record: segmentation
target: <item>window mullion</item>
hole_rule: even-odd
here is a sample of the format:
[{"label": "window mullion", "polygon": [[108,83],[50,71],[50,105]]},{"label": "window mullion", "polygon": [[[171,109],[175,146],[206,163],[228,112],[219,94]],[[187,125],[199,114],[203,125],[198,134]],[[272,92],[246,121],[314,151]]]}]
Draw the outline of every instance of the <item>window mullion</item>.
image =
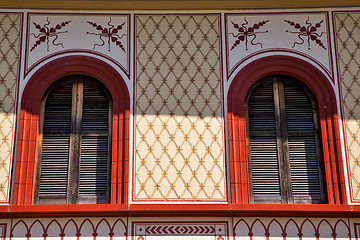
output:
[{"label": "window mullion", "polygon": [[81,121],[82,117],[83,85],[83,81],[80,79],[74,79],[73,86],[73,90],[72,113],[72,123],[71,127],[70,148],[69,172],[68,191],[68,195],[67,200],[68,204],[76,204],[78,200],[79,176],[79,159],[80,155]]},{"label": "window mullion", "polygon": [[280,181],[282,201],[284,203],[293,203],[292,191],[291,187],[290,168],[289,160],[288,141],[286,120],[285,103],[284,86],[282,82],[279,78],[274,78],[273,85],[274,92],[275,112],[276,129],[277,141],[279,168]]}]

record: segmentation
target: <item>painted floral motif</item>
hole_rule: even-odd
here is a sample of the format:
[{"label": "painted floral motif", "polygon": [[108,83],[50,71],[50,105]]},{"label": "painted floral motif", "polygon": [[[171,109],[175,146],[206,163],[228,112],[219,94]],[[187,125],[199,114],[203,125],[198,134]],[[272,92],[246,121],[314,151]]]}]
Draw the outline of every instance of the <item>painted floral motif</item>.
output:
[{"label": "painted floral motif", "polygon": [[41,44],[46,41],[47,47],[47,51],[49,51],[49,42],[52,37],[54,39],[50,42],[55,46],[60,46],[64,47],[62,43],[58,43],[54,42],[58,39],[59,34],[67,33],[67,31],[60,32],[58,31],[67,25],[72,21],[66,21],[56,25],[55,27],[49,27],[50,23],[49,19],[47,17],[47,23],[42,26],[41,25],[34,22],[33,23],[40,33],[37,35],[33,33],[29,35],[34,36],[37,40],[33,46],[30,51],[32,51],[38,46]]},{"label": "painted floral motif", "polygon": [[260,22],[255,24],[251,27],[247,27],[248,23],[245,16],[244,21],[246,22],[240,25],[233,22],[230,23],[232,23],[234,28],[236,28],[238,32],[237,34],[231,33],[229,34],[238,39],[232,44],[231,50],[232,50],[236,47],[244,40],[245,44],[246,50],[248,50],[248,38],[252,36],[251,42],[250,40],[251,45],[255,46],[256,45],[260,45],[262,49],[263,48],[262,44],[259,42],[255,43],[254,41],[256,38],[258,33],[259,34],[267,33],[268,31],[261,32],[257,31],[256,30],[260,28],[268,22],[269,22],[269,20],[263,21]]},{"label": "painted floral motif", "polygon": [[101,32],[99,33],[95,33],[87,32],[87,34],[94,35],[98,36],[102,43],[98,44],[99,43],[94,44],[93,48],[94,50],[96,46],[104,46],[105,42],[103,38],[107,38],[108,46],[108,51],[110,51],[110,43],[113,42],[125,52],[126,52],[124,47],[120,40],[125,36],[127,35],[125,34],[119,35],[119,31],[124,28],[123,27],[125,23],[125,22],[115,27],[115,26],[111,24],[111,17],[110,20],[107,24],[108,24],[109,28],[104,27],[96,23],[89,21],[86,22],[88,23],[99,31]]},{"label": "painted floral motif", "polygon": [[312,40],[314,42],[321,47],[326,50],[326,48],[320,39],[323,35],[323,34],[327,34],[324,32],[318,33],[319,27],[320,29],[322,22],[323,24],[323,20],[322,20],[314,25],[313,24],[309,22],[309,16],[306,22],[305,22],[307,26],[303,26],[298,23],[292,22],[294,21],[284,20],[286,22],[299,31],[290,31],[286,30],[286,32],[297,34],[299,39],[302,41],[298,42],[294,42],[293,46],[291,47],[293,48],[297,45],[301,45],[305,43],[305,41],[303,37],[307,38],[308,48],[310,51],[310,44]]}]

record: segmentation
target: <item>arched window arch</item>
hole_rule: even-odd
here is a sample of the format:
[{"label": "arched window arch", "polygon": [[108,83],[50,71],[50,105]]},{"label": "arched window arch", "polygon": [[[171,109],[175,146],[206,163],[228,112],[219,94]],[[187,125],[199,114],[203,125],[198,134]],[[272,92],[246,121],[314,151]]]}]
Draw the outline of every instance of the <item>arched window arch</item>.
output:
[{"label": "arched window arch", "polygon": [[[52,61],[42,67],[31,77],[22,94],[18,144],[14,192],[13,205],[30,205],[35,203],[34,200],[37,196],[36,190],[36,175],[37,157],[40,153],[41,147],[39,147],[40,137],[40,120],[43,98],[51,86],[60,80],[72,76],[82,76],[88,79],[97,79],[102,87],[108,90],[109,99],[113,99],[110,107],[111,115],[109,119],[111,122],[111,141],[109,142],[111,149],[109,168],[108,174],[110,174],[108,183],[110,196],[106,196],[106,202],[113,204],[120,204],[127,203],[128,193],[129,134],[130,100],[126,84],[118,72],[111,66],[95,58],[84,56],[67,56]],[[74,200],[67,203],[75,203],[79,201]],[[92,203],[98,201],[93,199]]]},{"label": "arched window arch", "polygon": [[318,127],[317,105],[308,88],[296,79],[281,75],[273,75],[265,78],[256,83],[247,99],[247,125],[249,164],[250,198],[252,203],[326,203],[326,194],[323,179],[323,165]]},{"label": "arched window arch", "polygon": [[68,203],[72,204],[79,203],[108,203],[110,194],[110,184],[111,128],[111,98],[103,84],[94,78],[82,75],[70,75],[58,81],[50,87],[42,100],[40,118],[39,154],[37,162],[37,168],[35,188],[35,203],[41,204]]},{"label": "arched window arch", "polygon": [[333,88],[326,77],[319,70],[309,63],[293,57],[287,56],[269,56],[253,61],[243,68],[240,71],[235,77],[229,89],[228,96],[228,119],[231,187],[232,203],[251,203],[251,182],[249,174],[248,147],[248,140],[247,113],[246,109],[247,97],[251,91],[253,86],[260,80],[270,76],[281,75],[296,79],[304,85],[313,94],[316,103],[319,127],[319,136],[320,146],[323,163],[324,186],[325,188],[327,203],[332,204],[346,203],[346,197],[343,166],[341,155],[341,147],[338,120],[336,99]]}]

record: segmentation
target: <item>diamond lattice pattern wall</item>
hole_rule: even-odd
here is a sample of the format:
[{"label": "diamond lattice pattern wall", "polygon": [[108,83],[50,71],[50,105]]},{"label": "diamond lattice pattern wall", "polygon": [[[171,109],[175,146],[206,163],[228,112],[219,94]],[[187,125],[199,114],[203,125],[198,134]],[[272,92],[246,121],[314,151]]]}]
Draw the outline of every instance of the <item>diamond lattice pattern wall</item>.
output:
[{"label": "diamond lattice pattern wall", "polygon": [[7,202],[9,195],[10,173],[10,169],[12,157],[14,131],[15,109],[15,104],[17,84],[19,47],[20,41],[20,29],[21,15],[17,14],[10,14],[0,13],[0,112],[0,181],[0,202]]},{"label": "diamond lattice pattern wall", "polygon": [[344,119],[347,142],[347,150],[350,167],[350,178],[352,189],[352,196],[354,200],[360,200],[360,12],[356,13],[342,13],[335,14],[336,30],[336,36],[340,69],[340,79],[342,95],[343,99]]},{"label": "diamond lattice pattern wall", "polygon": [[138,200],[151,199],[164,199],[217,200],[222,201],[226,199],[225,194],[222,112],[221,95],[219,21],[219,15],[173,15],[159,16],[137,15],[136,20],[136,73],[137,77],[136,90],[136,146],[134,170],[135,185],[133,198]]}]

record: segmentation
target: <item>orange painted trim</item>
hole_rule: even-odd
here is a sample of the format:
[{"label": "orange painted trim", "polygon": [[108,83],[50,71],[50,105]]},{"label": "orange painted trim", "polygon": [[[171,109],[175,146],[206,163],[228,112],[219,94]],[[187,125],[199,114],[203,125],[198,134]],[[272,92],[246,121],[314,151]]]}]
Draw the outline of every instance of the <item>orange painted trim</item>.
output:
[{"label": "orange painted trim", "polygon": [[341,159],[342,159],[341,143],[339,123],[339,119],[337,114],[334,114],[333,118],[334,124],[333,122],[335,135],[334,138],[334,143],[336,146],[336,163],[339,170],[339,183],[341,191],[341,200],[342,198],[345,203],[345,199],[347,199],[346,191],[347,185],[345,181],[345,172],[343,163]]},{"label": "orange painted trim", "polygon": [[113,101],[113,125],[111,169],[112,175],[110,184],[111,190],[110,203],[115,204],[122,204],[127,197],[126,185],[123,177],[127,175],[128,168],[124,168],[124,162],[129,160],[129,141],[127,140],[129,135],[130,107],[130,100],[126,84],[118,72],[107,64],[97,59],[85,56],[70,56],[58,59],[46,64],[35,73],[30,79],[24,90],[21,101],[20,126],[19,124],[18,151],[16,169],[13,205],[33,205],[34,197],[35,171],[37,158],[39,119],[40,107],[41,101],[47,89],[56,81],[63,77],[75,74],[81,74],[90,76],[99,80],[106,86],[109,91]]},{"label": "orange painted trim", "polygon": [[120,217],[173,217],[177,216],[186,217],[230,217],[234,216],[249,217],[336,217],[347,217],[356,218],[360,217],[360,206],[342,205],[314,204],[220,204],[129,204],[105,204],[85,205],[79,204],[77,205],[34,205],[12,206],[0,206],[0,218],[23,218],[56,217],[109,217],[113,216]]},{"label": "orange painted trim", "polygon": [[[235,197],[232,198],[234,204],[245,204],[249,202],[249,181],[247,161],[246,132],[245,106],[247,97],[252,85],[264,77],[272,75],[285,75],[293,77],[305,83],[311,90],[315,96],[318,108],[318,115],[320,126],[320,134],[322,146],[324,169],[326,191],[327,191],[328,204],[342,204],[346,203],[345,184],[339,184],[345,182],[343,170],[340,166],[342,163],[338,121],[335,121],[337,118],[336,98],[331,85],[327,78],[316,68],[308,62],[289,56],[269,56],[254,61],[243,67],[235,77],[230,87],[228,95],[229,136],[231,136],[229,143],[230,156],[234,158],[230,162],[231,173],[235,174],[240,176],[240,183],[237,176],[231,178],[232,193]],[[243,196],[240,199],[239,195]]]},{"label": "orange painted trim", "polygon": [[326,185],[328,203],[330,204],[334,204],[335,203],[334,198],[335,200],[334,193],[334,189],[332,180],[331,169],[330,157],[329,150],[328,137],[326,129],[327,129],[327,124],[325,119],[320,119],[320,129],[325,130],[320,133],[322,141],[322,150],[324,165],[325,187]]},{"label": "orange painted trim", "polygon": [[332,173],[331,172],[333,187],[334,191],[335,203],[340,203],[340,198],[339,185],[338,170],[337,161],[335,157],[335,152],[333,136],[334,135],[333,131],[332,122],[332,116],[328,116],[327,119],[329,141],[330,149],[330,161]]}]

